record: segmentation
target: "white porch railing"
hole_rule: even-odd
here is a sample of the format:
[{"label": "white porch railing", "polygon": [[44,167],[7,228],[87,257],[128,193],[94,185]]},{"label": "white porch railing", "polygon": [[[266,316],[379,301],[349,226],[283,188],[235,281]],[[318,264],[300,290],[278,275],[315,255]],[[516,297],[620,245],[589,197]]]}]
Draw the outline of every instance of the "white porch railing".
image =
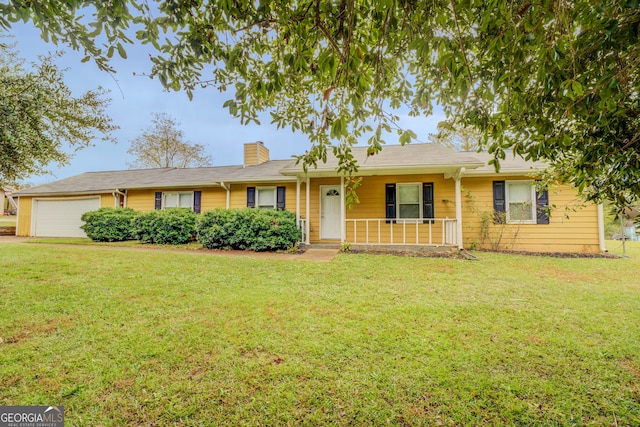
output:
[{"label": "white porch railing", "polygon": [[369,245],[409,245],[432,246],[444,246],[457,245],[457,234],[456,219],[444,218],[435,218],[422,220],[406,219],[346,219],[346,241],[352,244]]},{"label": "white porch railing", "polygon": [[301,237],[300,241],[301,243],[305,243],[307,241],[306,237],[306,219],[302,218],[301,217],[298,221],[298,229],[299,229],[301,233]]}]

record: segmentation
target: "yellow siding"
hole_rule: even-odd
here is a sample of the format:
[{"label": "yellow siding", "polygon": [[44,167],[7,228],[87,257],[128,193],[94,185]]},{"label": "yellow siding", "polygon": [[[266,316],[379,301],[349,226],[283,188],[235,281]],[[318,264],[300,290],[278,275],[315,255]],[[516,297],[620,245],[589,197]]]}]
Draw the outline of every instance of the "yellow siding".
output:
[{"label": "yellow siding", "polygon": [[[599,247],[597,205],[587,204],[582,207],[576,191],[570,187],[563,185],[557,185],[549,189],[549,202],[552,207],[549,224],[511,224],[505,225],[493,224],[492,220],[487,221],[483,231],[481,216],[491,216],[493,211],[493,188],[492,183],[495,177],[463,178],[463,238],[465,247],[476,246],[495,249],[540,252],[576,252],[595,253],[600,251]],[[499,180],[531,180],[524,177],[500,177]]]},{"label": "yellow siding", "polygon": [[146,212],[150,211],[154,209],[155,201],[155,190],[128,190],[127,193],[126,206],[140,212]]},{"label": "yellow siding", "polygon": [[251,143],[244,144],[244,166],[253,166],[261,164],[265,162],[269,161],[269,151],[262,142],[257,142]]},{"label": "yellow siding", "polygon": [[137,211],[143,212],[147,212],[155,209],[155,192],[195,191],[201,191],[201,212],[218,208],[226,208],[226,190],[219,187],[203,188],[161,189],[163,188],[148,190],[129,190],[127,193],[127,207],[131,208]]},{"label": "yellow siding", "polygon": [[[154,189],[152,190],[129,190],[127,198],[127,206],[137,211],[145,212],[154,210],[155,206],[155,192],[182,191],[202,191],[201,208],[201,212],[203,212],[217,208],[226,208],[226,203],[227,191],[220,187],[214,187],[212,188]],[[296,209],[296,183],[251,183],[249,184],[226,184],[230,189],[230,209],[245,208],[247,204],[246,195],[246,189],[248,186],[259,187],[267,187],[286,186],[286,198],[285,205],[287,210],[295,213]],[[301,210],[303,216],[304,214],[304,184],[301,187]]]},{"label": "yellow siding", "polygon": [[[310,211],[308,216],[309,220],[309,228],[310,226],[309,238],[311,242],[316,242],[320,240],[320,185],[340,185],[340,178],[323,178],[321,179],[310,179]],[[305,199],[302,199],[302,206],[306,203]]]},{"label": "yellow siding", "polygon": [[244,154],[244,166],[253,166],[258,164],[257,156],[257,152],[255,146],[248,147],[250,146],[245,145]]},{"label": "yellow siding", "polygon": [[[236,184],[231,184],[230,208],[233,209],[247,208],[247,187],[275,187],[282,186],[286,187],[285,200],[285,209],[294,213],[296,212],[296,182],[291,182],[287,183],[258,183]],[[300,202],[301,216],[304,217],[305,213],[305,185],[301,183],[301,191]]]},{"label": "yellow siding", "polygon": [[102,208],[109,207],[111,208],[115,207],[115,199],[113,195],[111,194],[102,194],[100,200],[100,207]]},{"label": "yellow siding", "polygon": [[[361,184],[356,191],[360,202],[354,205],[352,209],[347,209],[346,214],[347,219],[384,219],[386,215],[386,184],[411,183],[433,183],[434,189],[434,216],[439,219],[450,218],[455,218],[455,182],[451,179],[444,179],[443,174],[433,175],[370,176],[362,178]],[[443,244],[442,222],[436,221],[432,224],[427,223],[387,224],[386,221],[374,222],[369,221],[369,226],[363,221],[352,222],[348,220],[345,232],[347,241],[359,243],[374,243],[389,244],[390,242],[406,244],[426,243]]]},{"label": "yellow siding", "polygon": [[17,228],[17,236],[29,236],[31,231],[32,197],[19,197],[18,203],[19,207],[18,209]]}]

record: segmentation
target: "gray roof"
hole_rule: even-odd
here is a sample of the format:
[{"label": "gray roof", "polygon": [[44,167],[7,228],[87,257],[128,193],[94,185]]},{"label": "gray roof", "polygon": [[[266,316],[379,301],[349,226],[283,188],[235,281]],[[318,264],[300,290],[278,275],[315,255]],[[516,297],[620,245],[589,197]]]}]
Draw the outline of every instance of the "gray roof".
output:
[{"label": "gray roof", "polygon": [[[536,162],[524,160],[522,157],[514,155],[511,151],[506,151],[505,159],[499,160],[500,168],[500,175],[533,173],[541,171],[547,168],[548,164],[544,162]],[[488,175],[497,174],[494,164],[487,163],[495,157],[493,155],[486,152],[481,152],[479,153],[470,153],[484,163],[484,165],[480,167],[465,173],[465,175]]]},{"label": "gray roof", "polygon": [[[50,183],[25,189],[13,194],[20,196],[109,193],[116,190],[219,186],[221,182],[232,183],[289,182],[295,180],[294,176],[303,174],[302,164],[296,165],[295,160],[272,160],[259,165],[245,167],[241,166],[228,166],[197,168],[169,168],[92,172],[85,173]],[[494,166],[486,164],[493,156],[487,153],[457,152],[437,144],[409,144],[404,146],[396,145],[386,145],[379,154],[367,157],[367,147],[353,147],[352,152],[357,162],[359,169],[358,175],[368,175],[384,173],[404,174],[413,173],[436,173],[452,171],[465,166],[465,175],[487,175],[496,174]],[[501,163],[500,174],[535,172],[545,168],[547,164],[524,161],[521,157],[508,156]],[[332,154],[328,153],[327,162],[308,169],[309,176],[335,176],[338,162]]]},{"label": "gray roof", "polygon": [[92,172],[85,173],[50,183],[32,187],[20,191],[15,195],[24,196],[64,194],[83,194],[112,192],[116,190],[155,188],[194,187],[219,186],[221,182],[273,182],[292,181],[291,177],[284,176],[277,171],[290,164],[294,160],[279,160],[248,167],[238,166],[230,166],[195,168],[169,168]]},{"label": "gray roof", "polygon": [[[358,165],[359,170],[358,175],[377,173],[388,171],[400,172],[404,170],[409,174],[417,171],[426,172],[453,170],[461,167],[472,168],[482,167],[484,163],[471,153],[461,153],[437,144],[423,144],[391,145],[384,146],[381,152],[375,155],[367,157],[367,147],[352,147],[352,153]],[[315,169],[312,165],[307,172],[312,176],[335,173],[339,161],[332,153],[327,152],[327,162],[323,164],[319,163]],[[282,174],[293,175],[302,173],[302,165],[293,164],[281,170]]]}]

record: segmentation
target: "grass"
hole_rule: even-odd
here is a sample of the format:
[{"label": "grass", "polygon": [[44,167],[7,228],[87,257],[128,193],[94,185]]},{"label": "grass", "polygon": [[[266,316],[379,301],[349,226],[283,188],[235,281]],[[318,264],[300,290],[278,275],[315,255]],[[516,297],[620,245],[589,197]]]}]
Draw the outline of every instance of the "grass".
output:
[{"label": "grass", "polygon": [[101,247],[48,246],[31,244],[0,245],[0,338],[0,405],[64,405],[68,426],[232,425],[640,425],[640,283],[640,245],[632,243],[626,259],[564,259],[480,253],[480,261],[343,254],[330,263],[213,256],[201,253],[120,250],[107,252]]},{"label": "grass", "polygon": [[0,227],[15,227],[16,225],[16,216],[0,216]]}]

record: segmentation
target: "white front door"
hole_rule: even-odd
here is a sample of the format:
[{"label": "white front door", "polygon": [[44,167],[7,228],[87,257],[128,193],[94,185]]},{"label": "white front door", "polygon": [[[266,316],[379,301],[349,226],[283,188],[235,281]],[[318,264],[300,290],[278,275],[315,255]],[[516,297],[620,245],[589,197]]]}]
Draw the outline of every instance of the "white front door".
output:
[{"label": "white front door", "polygon": [[340,186],[320,186],[321,200],[321,213],[320,236],[321,239],[341,239],[341,199]]}]

